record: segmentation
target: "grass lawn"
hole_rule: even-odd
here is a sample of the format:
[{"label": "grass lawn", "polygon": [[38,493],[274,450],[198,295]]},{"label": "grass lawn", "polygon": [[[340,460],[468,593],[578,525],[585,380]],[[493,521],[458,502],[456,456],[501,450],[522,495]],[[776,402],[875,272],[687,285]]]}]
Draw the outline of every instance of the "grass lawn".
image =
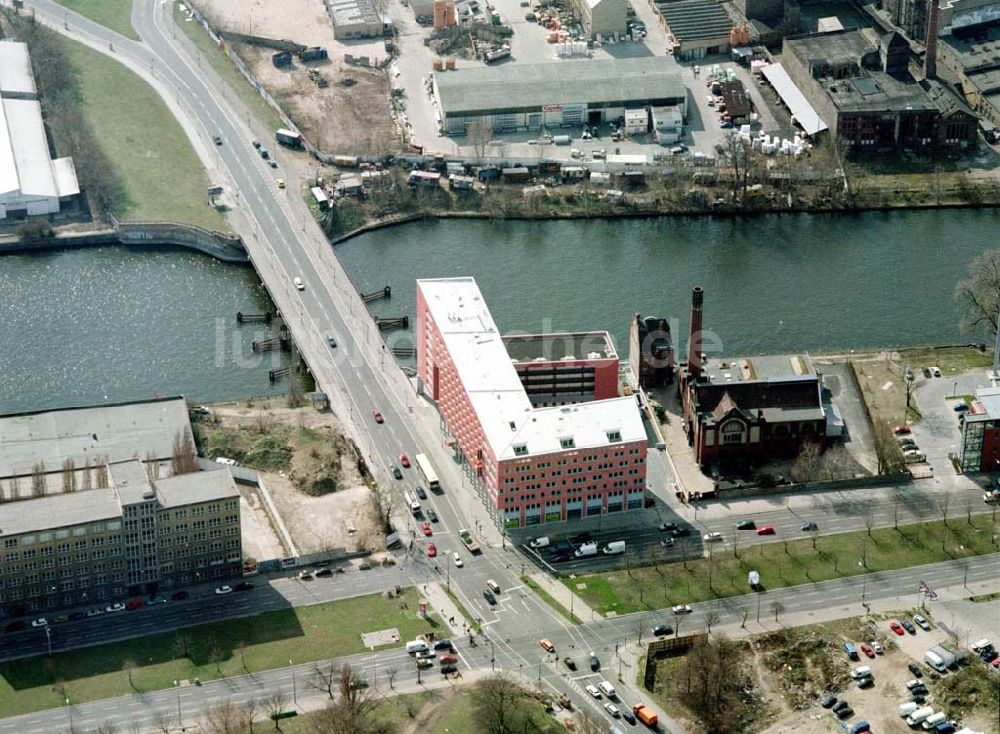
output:
[{"label": "grass lawn", "polygon": [[121,219],[178,221],[224,231],[229,229],[223,216],[207,204],[206,190],[209,182],[201,162],[195,154],[188,139],[166,105],[152,88],[130,70],[113,60],[80,44],[59,38],[78,77],[83,112],[97,140],[105,141],[104,151],[123,180],[127,198],[121,210]]},{"label": "grass lawn", "polygon": [[992,366],[992,350],[983,352],[971,347],[954,347],[942,349],[914,348],[900,351],[900,359],[907,364],[912,366],[915,372],[919,372],[923,366],[937,366],[942,370],[943,378],[967,372],[971,370],[986,368]]},{"label": "grass lawn", "polygon": [[[428,690],[420,693],[381,698],[376,708],[377,719],[393,731],[401,730],[407,722],[412,720],[411,713],[415,714],[428,703],[441,697],[437,691]],[[313,722],[317,716],[314,712],[281,721],[281,731],[285,734],[315,734]],[[391,695],[391,691],[381,688],[377,692],[372,689],[373,699]],[[264,723],[261,728],[265,731],[272,731],[270,725]],[[451,731],[472,731],[470,728]]]},{"label": "grass lawn", "polygon": [[582,624],[581,620],[574,614],[572,614],[558,601],[538,584],[528,576],[522,576],[521,581],[551,607],[573,624]]},{"label": "grass lawn", "polygon": [[56,0],[59,4],[88,18],[132,40],[139,40],[139,36],[135,31],[130,20],[132,0]]},{"label": "grass lawn", "polygon": [[947,526],[940,521],[872,530],[871,537],[864,531],[817,537],[815,551],[810,539],[755,545],[740,550],[736,558],[731,547],[715,550],[712,556],[681,563],[665,564],[562,580],[572,589],[583,580],[587,588],[577,591],[588,604],[600,612],[626,613],[746,594],[749,590],[747,579],[749,570],[757,570],[765,587],[771,589],[822,581],[856,575],[862,572],[862,553],[868,572],[884,571],[997,552],[998,530],[989,514],[971,517],[950,517]]},{"label": "grass lawn", "polygon": [[285,127],[279,115],[266,103],[249,82],[215,43],[205,30],[197,21],[189,20],[180,9],[180,3],[174,3],[173,10],[174,21],[191,41],[200,53],[253,114],[273,130]]},{"label": "grass lawn", "polygon": [[[126,641],[0,664],[0,718],[61,705],[64,699],[54,691],[54,684],[61,683],[71,701],[80,702],[172,687],[174,680],[199,678],[208,680],[287,666],[289,660],[298,663],[364,652],[360,633],[395,627],[405,641],[441,626],[436,615],[428,622],[417,617],[419,594],[409,587],[401,597],[389,600],[378,594],[274,612]],[[127,658],[136,661],[132,687],[122,665]],[[185,636],[190,642],[186,656],[178,647],[178,636]],[[241,642],[247,646],[241,656],[239,646]],[[112,618],[104,617],[95,623],[105,623]]]}]

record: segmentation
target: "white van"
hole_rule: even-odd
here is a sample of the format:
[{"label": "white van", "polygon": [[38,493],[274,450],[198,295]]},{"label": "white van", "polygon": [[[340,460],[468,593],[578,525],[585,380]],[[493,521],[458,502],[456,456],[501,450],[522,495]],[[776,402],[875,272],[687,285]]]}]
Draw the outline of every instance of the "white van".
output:
[{"label": "white van", "polygon": [[610,699],[615,698],[616,694],[615,690],[612,684],[606,681],[602,681],[598,684],[598,688]]},{"label": "white van", "polygon": [[992,647],[991,641],[987,638],[983,638],[971,644],[970,648],[973,652],[978,654],[982,651]]},{"label": "white van", "polygon": [[582,544],[574,553],[575,557],[579,558],[597,555],[597,544],[593,542]]},{"label": "white van", "polygon": [[416,640],[406,643],[406,649],[409,654],[414,655],[420,652],[425,652],[429,650],[427,643],[422,640]]},{"label": "white van", "polygon": [[898,713],[901,718],[906,718],[912,714],[916,711],[918,707],[917,703],[911,701],[903,704],[899,706]]},{"label": "white van", "polygon": [[922,728],[925,730],[930,730],[935,729],[937,725],[946,721],[947,717],[944,712],[937,712],[922,722]]},{"label": "white van", "polygon": [[936,653],[930,650],[924,653],[924,661],[930,666],[941,673],[946,672],[947,667],[942,658]]},{"label": "white van", "polygon": [[549,545],[551,540],[546,536],[542,536],[531,541],[528,545],[532,548],[541,548]]},{"label": "white van", "polygon": [[871,670],[870,666],[858,666],[851,670],[850,674],[852,678],[857,679],[863,678],[871,675]]},{"label": "white van", "polygon": [[933,708],[929,706],[925,706],[915,711],[906,719],[906,723],[911,727],[921,723],[932,715],[934,712]]},{"label": "white van", "polygon": [[624,553],[626,549],[626,545],[625,541],[619,541],[614,541],[605,546],[602,550],[602,554],[609,555],[620,554]]}]

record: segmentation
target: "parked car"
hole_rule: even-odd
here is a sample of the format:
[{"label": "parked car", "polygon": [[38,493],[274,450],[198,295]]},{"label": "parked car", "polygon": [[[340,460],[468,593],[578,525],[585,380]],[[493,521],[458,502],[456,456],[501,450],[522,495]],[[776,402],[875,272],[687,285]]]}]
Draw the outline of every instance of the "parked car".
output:
[{"label": "parked car", "polygon": [[957,413],[966,413],[969,409],[968,405],[963,401],[953,403],[952,410]]},{"label": "parked car", "polygon": [[426,514],[431,522],[438,522],[438,517],[435,511],[431,508],[426,508]]},{"label": "parked car", "polygon": [[838,701],[838,698],[834,695],[827,695],[821,702],[821,706],[828,709],[833,707]]},{"label": "parked car", "polygon": [[673,522],[664,522],[657,526],[657,529],[662,532],[672,532],[678,528],[677,524]]},{"label": "parked car", "polygon": [[298,577],[301,580],[311,580],[313,577],[311,571],[307,569],[299,570]]},{"label": "parked car", "polygon": [[231,586],[227,585],[223,585],[215,589],[215,595],[223,595],[227,594],[232,593],[233,590]]},{"label": "parked car", "polygon": [[672,607],[672,611],[675,615],[682,614],[689,614],[693,611],[690,605],[684,604]]},{"label": "parked car", "polygon": [[931,626],[928,620],[923,616],[918,614],[913,617],[914,621],[918,626],[927,631],[931,630]]},{"label": "parked car", "polygon": [[427,547],[427,556],[432,558],[437,556],[437,551],[435,543],[429,543]]},{"label": "parked car", "polygon": [[704,534],[703,539],[706,542],[719,542],[723,541],[723,536],[721,532],[717,531],[715,531]]},{"label": "parked car", "polygon": [[575,661],[571,657],[567,656],[567,657],[563,658],[563,662],[567,669],[572,671],[576,671],[577,667]]},{"label": "parked car", "polygon": [[910,434],[911,430],[910,426],[901,424],[902,425],[897,425],[893,428],[893,432],[897,435],[903,435]]},{"label": "parked car", "polygon": [[433,649],[437,651],[446,650],[453,650],[453,644],[450,639],[436,640],[433,645]]},{"label": "parked car", "polygon": [[875,654],[874,650],[867,644],[861,644],[860,649],[864,654],[870,658],[874,658]]},{"label": "parked car", "polygon": [[942,376],[942,373],[939,367],[935,366],[931,368],[932,373],[934,377],[938,378]]},{"label": "parked car", "polygon": [[591,651],[589,655],[589,664],[592,671],[596,671],[600,669],[600,661],[595,652]]},{"label": "parked car", "polygon": [[486,588],[483,592],[483,596],[487,603],[494,607],[497,603],[497,600],[493,592]]},{"label": "parked car", "polygon": [[898,621],[891,621],[889,625],[890,629],[897,635],[901,636],[905,634],[905,632],[903,628]]},{"label": "parked car", "polygon": [[126,610],[132,611],[140,608],[144,604],[144,600],[139,597],[135,597],[126,602],[125,606]]},{"label": "parked car", "polygon": [[240,592],[246,592],[252,590],[254,587],[254,583],[243,581],[238,583],[233,587],[235,591]]},{"label": "parked car", "polygon": [[912,622],[907,619],[901,619],[900,622],[904,629],[911,634],[916,634],[916,629]]},{"label": "parked car", "polygon": [[44,627],[48,627],[48,621],[45,617],[41,617],[36,619],[31,622],[31,626],[37,628]]},{"label": "parked car", "polygon": [[421,530],[425,536],[430,536],[434,533],[429,522],[423,522],[421,525]]},{"label": "parked car", "polygon": [[320,577],[330,577],[333,573],[332,569],[328,568],[321,568],[314,571],[314,575],[319,578]]},{"label": "parked car", "polygon": [[858,687],[862,689],[866,689],[874,686],[874,681],[873,676],[869,675],[861,678],[857,680]]},{"label": "parked car", "polygon": [[7,632],[12,632],[21,631],[27,628],[27,624],[24,620],[15,620],[5,626],[4,631]]},{"label": "parked car", "polygon": [[99,608],[95,608],[86,611],[85,614],[87,618],[99,616],[106,614],[106,610]]},{"label": "parked car", "polygon": [[69,622],[70,620],[69,616],[65,614],[55,615],[53,622],[55,624],[61,624]]},{"label": "parked car", "polygon": [[908,670],[917,678],[922,678],[923,673],[919,665],[915,662],[910,661],[907,665]]},{"label": "parked car", "polygon": [[458,552],[454,552],[452,555],[452,559],[456,567],[462,567],[463,563],[462,559]]},{"label": "parked car", "polygon": [[870,641],[870,645],[876,654],[883,654],[884,650],[880,643],[877,641]]},{"label": "parked car", "polygon": [[115,604],[108,605],[105,609],[106,612],[109,613],[117,612],[125,610],[125,603],[113,603]]}]

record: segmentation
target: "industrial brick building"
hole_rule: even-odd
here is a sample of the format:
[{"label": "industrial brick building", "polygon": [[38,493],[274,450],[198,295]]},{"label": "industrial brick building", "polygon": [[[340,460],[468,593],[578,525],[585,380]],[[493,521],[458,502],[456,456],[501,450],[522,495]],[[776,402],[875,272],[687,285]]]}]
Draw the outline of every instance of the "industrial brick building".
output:
[{"label": "industrial brick building", "polygon": [[876,34],[871,29],[849,30],[789,37],[785,41],[782,59],[789,76],[805,94],[834,135],[849,146],[872,151],[913,150],[961,150],[977,144],[978,119],[960,97],[943,84],[931,78],[918,82],[908,72],[910,45],[899,33]]},{"label": "industrial brick building", "polygon": [[755,466],[772,459],[795,457],[806,443],[827,444],[827,418],[823,408],[821,379],[807,355],[779,355],[732,359],[706,359],[701,352],[704,293],[696,287],[693,294],[691,327],[688,357],[679,374],[679,386],[688,437],[699,466],[721,472]]},{"label": "industrial brick building", "polygon": [[965,473],[992,472],[1000,472],[1000,387],[977,388],[974,401],[962,420],[962,443],[960,457],[961,470]]},{"label": "industrial brick building", "polygon": [[[185,400],[174,398],[149,402],[0,416],[0,476],[4,476],[7,495],[0,509],[0,616],[18,616],[48,609],[95,606],[198,582],[240,575],[242,568],[239,494],[228,468],[163,476],[170,471],[171,449],[180,431],[190,433]],[[74,475],[74,489],[65,489],[68,473]],[[34,487],[42,487],[43,496],[35,496]],[[25,492],[11,496],[19,485]]]},{"label": "industrial brick building", "polygon": [[643,317],[639,314],[635,314],[630,324],[629,335],[629,365],[639,384],[643,388],[656,387],[671,383],[674,379],[675,367],[675,358],[670,325],[667,319],[655,317]]},{"label": "industrial brick building", "polygon": [[465,135],[472,124],[484,124],[494,131],[539,130],[543,127],[554,128],[566,126],[594,125],[624,117],[625,109],[676,106],[686,118],[687,93],[674,60],[662,57],[645,57],[604,60],[563,61],[556,67],[550,64],[516,64],[499,67],[469,67],[434,75],[434,90],[439,109],[442,131],[450,135]]},{"label": "industrial brick building", "polygon": [[26,44],[10,41],[0,41],[0,219],[20,219],[31,216],[56,214],[80,192],[72,157],[51,159],[39,100]]},{"label": "industrial brick building", "polygon": [[[617,358],[609,343],[603,349],[593,334],[553,334],[530,338],[502,339],[473,277],[417,281],[417,371],[420,391],[437,404],[451,447],[496,521],[507,528],[565,521],[643,508],[645,499],[647,437],[634,396],[617,397],[617,381],[610,382],[610,361]],[[542,408],[550,399],[558,403],[571,397],[582,401]],[[565,377],[566,392],[558,390]]]}]

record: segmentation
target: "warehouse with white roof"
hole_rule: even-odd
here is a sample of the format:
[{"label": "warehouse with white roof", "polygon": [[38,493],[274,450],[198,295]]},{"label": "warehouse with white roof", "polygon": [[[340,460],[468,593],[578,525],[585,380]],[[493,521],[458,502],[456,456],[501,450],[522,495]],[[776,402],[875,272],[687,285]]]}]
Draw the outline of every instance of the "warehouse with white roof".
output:
[{"label": "warehouse with white roof", "polygon": [[61,206],[80,193],[72,158],[66,157],[53,160],[51,156],[27,47],[24,43],[0,40],[0,220],[59,213]]}]

